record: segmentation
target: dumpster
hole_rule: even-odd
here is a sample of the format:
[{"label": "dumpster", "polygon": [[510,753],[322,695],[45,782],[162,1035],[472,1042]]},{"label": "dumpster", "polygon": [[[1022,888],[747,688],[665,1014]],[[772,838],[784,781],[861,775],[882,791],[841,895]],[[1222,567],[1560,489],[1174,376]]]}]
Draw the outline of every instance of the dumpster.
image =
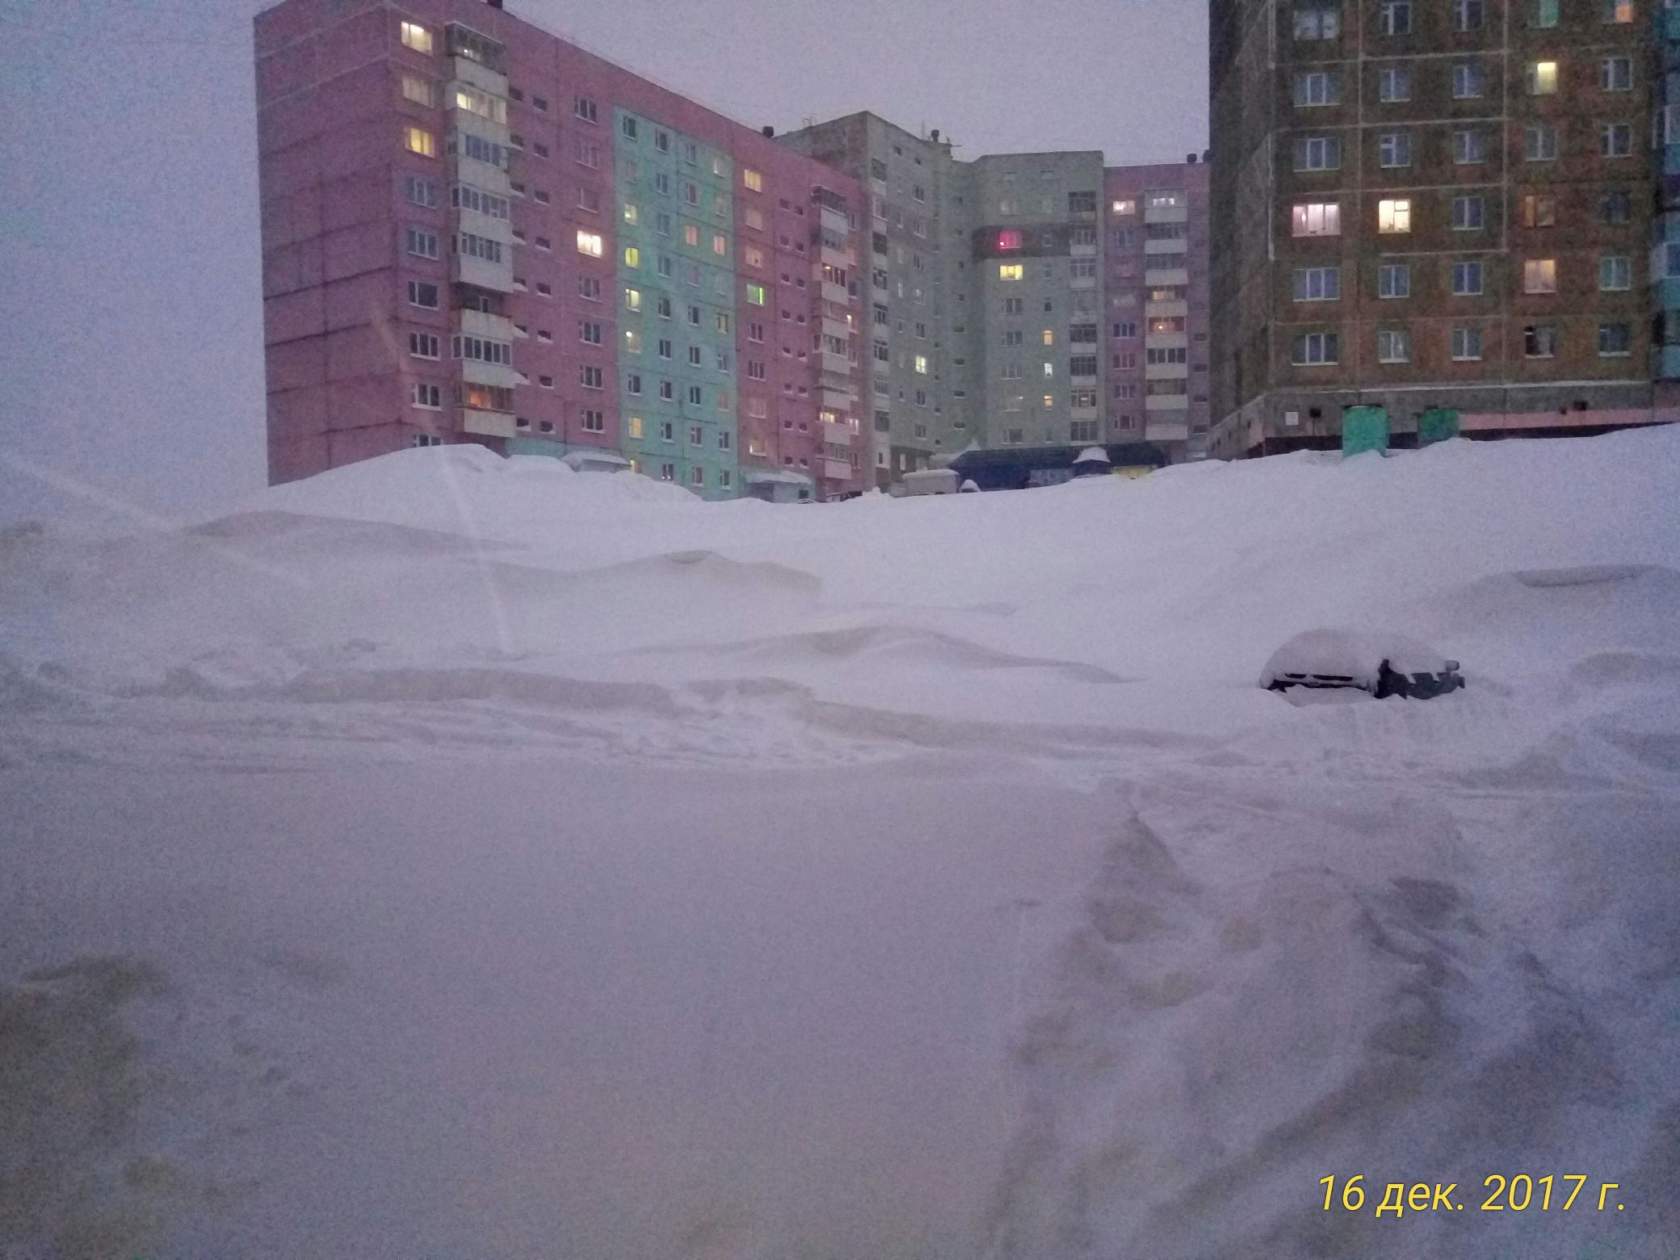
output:
[{"label": "dumpster", "polygon": [[1420,448],[1441,441],[1456,437],[1459,433],[1459,413],[1454,409],[1437,407],[1426,410],[1417,417],[1417,443]]},{"label": "dumpster", "polygon": [[1355,406],[1344,410],[1342,425],[1342,449],[1345,457],[1373,450],[1381,452],[1387,450],[1389,443],[1389,425],[1386,409],[1376,406]]}]

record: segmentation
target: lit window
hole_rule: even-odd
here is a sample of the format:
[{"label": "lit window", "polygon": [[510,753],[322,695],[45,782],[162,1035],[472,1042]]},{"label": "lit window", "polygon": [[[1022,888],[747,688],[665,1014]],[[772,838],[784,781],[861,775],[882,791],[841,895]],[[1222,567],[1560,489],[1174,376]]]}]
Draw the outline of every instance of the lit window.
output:
[{"label": "lit window", "polygon": [[624,291],[626,309],[639,312],[642,308],[642,295],[640,290],[634,287],[626,287]]},{"label": "lit window", "polygon": [[404,46],[420,53],[430,55],[433,50],[433,36],[429,29],[417,23],[405,20],[400,23],[401,41]]},{"label": "lit window", "polygon": [[602,257],[604,252],[604,242],[600,234],[579,230],[576,234],[576,245],[578,252],[596,258]]},{"label": "lit window", "polygon": [[1405,233],[1411,231],[1411,204],[1409,199],[1381,199],[1378,204],[1378,220],[1379,233]]},{"label": "lit window", "polygon": [[1532,294],[1556,293],[1556,261],[1552,259],[1531,259],[1524,262],[1524,292]]},{"label": "lit window", "polygon": [[642,439],[644,435],[644,419],[639,416],[629,416],[627,422],[628,436],[634,439]]},{"label": "lit window", "polygon": [[760,172],[751,168],[743,168],[743,183],[746,188],[755,192],[761,192],[763,188],[763,178]]},{"label": "lit window", "polygon": [[1023,234],[1020,230],[1008,229],[999,232],[998,239],[998,249],[1005,251],[1012,251],[1021,249],[1023,245]]},{"label": "lit window", "polygon": [[1135,214],[1137,210],[1135,199],[1116,199],[1111,202],[1111,213],[1118,216]]},{"label": "lit window", "polygon": [[1042,330],[1041,338],[1042,344],[1046,346],[1053,346],[1055,343],[1055,335],[1053,330],[1049,329]]},{"label": "lit window", "polygon": [[712,240],[712,250],[715,255],[724,256],[727,251],[727,238],[721,234],[714,234]]},{"label": "lit window", "polygon": [[914,359],[914,368],[917,374],[927,375],[929,369],[927,356],[921,355],[916,355]]},{"label": "lit window", "polygon": [[639,223],[639,207],[633,203],[626,202],[623,206],[623,216],[625,223],[635,225]]},{"label": "lit window", "polygon": [[747,283],[746,288],[747,301],[751,304],[759,306],[765,305],[766,299],[765,285],[754,283]]},{"label": "lit window", "polygon": [[405,146],[409,152],[428,157],[435,157],[437,153],[436,140],[432,133],[421,128],[411,126],[405,128]]},{"label": "lit window", "polygon": [[1557,91],[1558,65],[1555,61],[1530,62],[1527,69],[1527,89],[1530,94],[1553,94]]},{"label": "lit window", "polygon": [[699,229],[697,225],[691,224],[687,224],[684,228],[684,236],[685,244],[695,247],[699,246]]},{"label": "lit window", "polygon": [[[1631,23],[1633,19],[1633,5],[1632,0],[1603,0],[1603,19],[1606,23],[1621,24]],[[1666,7],[1671,8],[1675,7],[1672,0],[1668,0]]]},{"label": "lit window", "polygon": [[1024,277],[1024,266],[1020,264],[999,264],[999,280],[1004,281],[1018,281]]},{"label": "lit window", "polygon": [[637,269],[640,265],[640,252],[638,247],[633,245],[624,247],[623,254],[623,261],[626,268]]},{"label": "lit window", "polygon": [[1292,235],[1297,236],[1331,236],[1340,234],[1339,219],[1339,203],[1296,203],[1292,209]]}]

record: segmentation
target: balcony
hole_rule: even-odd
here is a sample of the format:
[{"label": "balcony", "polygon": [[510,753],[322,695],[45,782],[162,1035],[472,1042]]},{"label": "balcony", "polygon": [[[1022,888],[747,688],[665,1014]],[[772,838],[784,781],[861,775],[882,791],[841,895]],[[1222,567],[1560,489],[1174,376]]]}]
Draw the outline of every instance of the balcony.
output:
[{"label": "balcony", "polygon": [[1161,317],[1188,317],[1188,303],[1183,300],[1169,300],[1171,301],[1145,302],[1144,312],[1146,318]]},{"label": "balcony", "polygon": [[1188,410],[1189,399],[1187,394],[1153,394],[1145,396],[1145,408],[1146,412],[1164,411],[1169,412],[1184,412]]},{"label": "balcony", "polygon": [[825,315],[820,320],[820,329],[824,335],[833,337],[842,342],[848,341],[852,335],[853,330],[850,324],[844,321],[834,319]]},{"label": "balcony", "polygon": [[821,476],[827,480],[849,480],[852,476],[854,471],[848,461],[831,458],[824,458],[819,461]]},{"label": "balcony", "polygon": [[505,316],[469,309],[461,309],[454,312],[453,328],[455,332],[491,340],[512,342],[518,334],[512,320]]},{"label": "balcony", "polygon": [[839,410],[849,410],[855,406],[858,397],[856,391],[849,387],[844,389],[824,383],[818,389],[818,401],[822,406]]},{"label": "balcony", "polygon": [[1143,219],[1145,223],[1175,223],[1188,222],[1188,209],[1184,204],[1175,206],[1167,206],[1145,207]]},{"label": "balcony", "polygon": [[846,215],[843,211],[825,205],[820,208],[819,217],[819,225],[823,228],[841,235],[847,235],[851,230],[851,225]]},{"label": "balcony", "polygon": [[821,283],[820,294],[823,301],[843,306],[851,304],[851,297],[846,287],[835,283],[825,281]]},{"label": "balcony", "polygon": [[820,245],[818,253],[818,258],[821,263],[838,270],[844,270],[848,271],[855,267],[857,259],[855,252],[849,249],[839,249],[826,245]]},{"label": "balcony", "polygon": [[850,361],[845,355],[840,355],[824,350],[817,355],[818,365],[822,372],[849,378],[852,368]]},{"label": "balcony", "polygon": [[821,426],[823,442],[828,445],[840,447],[850,447],[854,439],[854,435],[849,425],[841,423],[824,422]]},{"label": "balcony", "polygon": [[1164,255],[1182,255],[1187,253],[1187,239],[1182,237],[1159,239],[1146,239],[1144,243],[1144,253],[1149,256]]},{"label": "balcony", "polygon": [[469,408],[462,408],[461,428],[463,432],[481,436],[504,438],[512,438],[517,435],[516,418],[513,414]]},{"label": "balcony", "polygon": [[1146,423],[1145,441],[1188,441],[1189,431],[1187,422],[1182,420],[1158,419],[1152,417]]}]

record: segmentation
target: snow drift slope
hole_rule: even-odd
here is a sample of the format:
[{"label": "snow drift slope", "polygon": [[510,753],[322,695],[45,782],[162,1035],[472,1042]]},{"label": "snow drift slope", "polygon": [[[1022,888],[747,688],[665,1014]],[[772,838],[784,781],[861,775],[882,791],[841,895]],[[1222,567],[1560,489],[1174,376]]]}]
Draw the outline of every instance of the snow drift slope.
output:
[{"label": "snow drift slope", "polygon": [[[459,448],[408,452],[279,489],[192,529],[98,542],[17,532],[0,541],[0,776],[0,1080],[16,1101],[0,1142],[0,1246],[23,1254],[943,1257],[1670,1256],[1680,1229],[1680,645],[1680,429],[1565,443],[1450,444],[1385,460],[1308,455],[1008,494],[823,506],[704,505],[672,487]],[[1252,685],[1264,659],[1292,634],[1326,625],[1416,636],[1464,663],[1469,690],[1432,702],[1291,703]],[[1478,1213],[1483,1176],[1522,1172],[1620,1181],[1622,1212]],[[1467,1213],[1374,1221],[1383,1181],[1458,1181]],[[1362,1173],[1376,1187],[1364,1214],[1323,1213],[1318,1178]]]}]

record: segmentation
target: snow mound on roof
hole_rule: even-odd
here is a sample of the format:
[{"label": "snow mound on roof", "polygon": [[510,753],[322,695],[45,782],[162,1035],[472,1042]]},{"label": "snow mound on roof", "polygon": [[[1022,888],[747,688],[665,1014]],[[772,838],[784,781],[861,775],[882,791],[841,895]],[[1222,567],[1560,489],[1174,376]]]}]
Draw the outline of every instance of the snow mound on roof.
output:
[{"label": "snow mound on roof", "polygon": [[1446,658],[1442,653],[1412,638],[1391,633],[1338,629],[1318,629],[1298,634],[1272,653],[1261,674],[1261,687],[1290,675],[1327,675],[1348,677],[1363,686],[1375,687],[1382,662],[1401,674],[1439,673]]}]

